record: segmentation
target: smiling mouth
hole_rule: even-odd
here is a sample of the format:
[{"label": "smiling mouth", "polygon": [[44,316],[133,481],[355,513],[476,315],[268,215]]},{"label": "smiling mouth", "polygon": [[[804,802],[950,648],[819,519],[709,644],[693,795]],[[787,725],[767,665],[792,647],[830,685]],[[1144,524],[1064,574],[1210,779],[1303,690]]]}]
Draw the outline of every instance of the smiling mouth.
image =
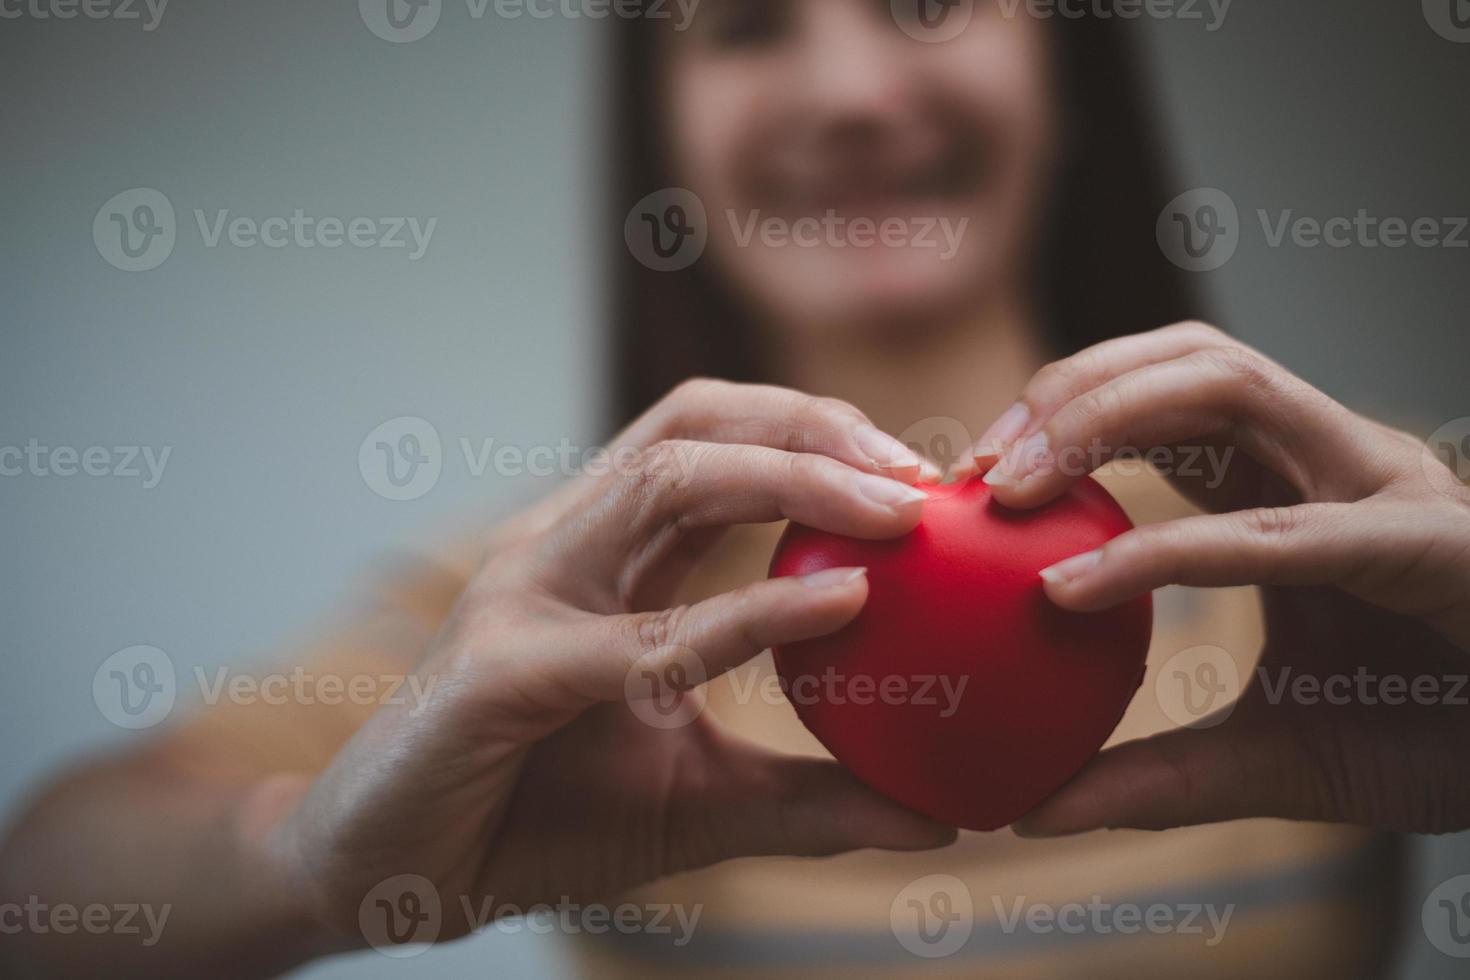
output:
[{"label": "smiling mouth", "polygon": [[770,173],[757,182],[755,199],[765,201],[778,212],[795,216],[834,213],[850,218],[862,216],[880,218],[889,214],[912,214],[915,208],[951,205],[973,197],[987,185],[989,156],[973,145],[951,144],[947,151],[916,162],[898,164],[872,160],[855,152],[829,166],[819,166],[800,173]]}]

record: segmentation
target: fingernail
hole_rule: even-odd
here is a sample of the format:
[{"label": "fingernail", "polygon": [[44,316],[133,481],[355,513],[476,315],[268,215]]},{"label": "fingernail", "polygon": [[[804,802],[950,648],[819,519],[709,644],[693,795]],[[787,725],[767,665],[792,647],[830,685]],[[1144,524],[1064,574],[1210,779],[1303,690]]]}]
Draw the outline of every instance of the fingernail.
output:
[{"label": "fingernail", "polygon": [[972,451],[972,458],[975,464],[993,466],[1004,454],[1004,446],[991,440],[975,446]]},{"label": "fingernail", "polygon": [[1049,458],[1047,434],[1043,431],[1036,433],[1015,449],[985,474],[984,481],[992,487],[1018,487],[1039,470]]},{"label": "fingernail", "polygon": [[870,425],[862,425],[855,432],[855,439],[859,448],[877,467],[890,470],[921,469],[921,459],[917,454],[895,438]]},{"label": "fingernail", "polygon": [[1039,573],[1042,579],[1051,584],[1067,584],[1080,578],[1098,565],[1102,556],[1101,550],[1093,550],[1072,557],[1044,569]]},{"label": "fingernail", "polygon": [[873,502],[883,506],[896,508],[927,499],[927,495],[921,490],[888,478],[858,473],[855,477],[856,487],[862,495]]},{"label": "fingernail", "polygon": [[919,478],[922,483],[939,484],[944,479],[944,472],[933,460],[922,459],[919,468]]},{"label": "fingernail", "polygon": [[1018,438],[1025,429],[1030,417],[1029,408],[1022,402],[1018,401],[1007,409],[977,440],[976,447],[994,446],[1003,451],[1006,445]]},{"label": "fingernail", "polygon": [[806,587],[817,589],[841,587],[847,585],[864,576],[868,570],[864,567],[837,567],[810,573],[800,576],[799,581]]}]

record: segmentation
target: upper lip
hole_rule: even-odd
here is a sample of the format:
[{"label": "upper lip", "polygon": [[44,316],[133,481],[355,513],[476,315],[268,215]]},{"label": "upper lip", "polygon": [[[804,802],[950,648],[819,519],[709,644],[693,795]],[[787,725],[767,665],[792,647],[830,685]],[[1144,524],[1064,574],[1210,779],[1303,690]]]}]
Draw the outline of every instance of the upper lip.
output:
[{"label": "upper lip", "polygon": [[938,151],[921,154],[846,154],[839,157],[771,168],[760,182],[764,197],[790,209],[803,211],[815,208],[839,208],[861,203],[900,199],[947,197],[960,193],[976,178],[975,155],[951,144]]}]

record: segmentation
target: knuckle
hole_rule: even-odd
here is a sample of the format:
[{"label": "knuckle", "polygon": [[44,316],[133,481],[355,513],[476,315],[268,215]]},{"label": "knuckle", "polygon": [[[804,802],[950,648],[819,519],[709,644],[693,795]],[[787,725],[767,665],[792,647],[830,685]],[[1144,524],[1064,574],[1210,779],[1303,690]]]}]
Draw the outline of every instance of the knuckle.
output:
[{"label": "knuckle", "polygon": [[1181,552],[1181,533],[1170,523],[1144,526],[1113,539],[1103,546],[1108,565],[1118,568],[1152,569],[1171,574],[1176,570],[1177,564],[1176,556]]},{"label": "knuckle", "polygon": [[1289,536],[1298,526],[1300,517],[1296,508],[1288,507],[1263,507],[1246,512],[1243,518],[1246,528],[1250,535],[1258,539],[1274,540]]},{"label": "knuckle", "polygon": [[1205,365],[1250,388],[1268,387],[1274,378],[1275,372],[1270,362],[1263,356],[1251,349],[1240,345],[1227,345],[1203,350],[1193,355]]},{"label": "knuckle", "polygon": [[846,422],[856,417],[860,417],[861,413],[855,406],[841,399],[830,397],[817,397],[811,399],[815,415],[822,420],[832,422]]},{"label": "knuckle", "polygon": [[691,471],[697,457],[690,443],[680,440],[662,440],[640,451],[635,465],[620,476],[630,495],[641,501],[648,502],[666,497],[680,485],[680,474]]},{"label": "knuckle", "polygon": [[1081,385],[1104,377],[1107,373],[1108,355],[1099,347],[1091,347],[1078,352],[1060,363],[1063,378],[1070,384]]},{"label": "knuckle", "polygon": [[1074,400],[1070,412],[1077,423],[1089,432],[1101,425],[1120,419],[1126,408],[1124,393],[1116,385],[1106,385],[1090,391]]},{"label": "knuckle", "polygon": [[730,383],[703,376],[695,376],[682,381],[673,388],[665,398],[665,402],[680,407],[701,402],[720,393],[723,388],[730,387]]},{"label": "knuckle", "polygon": [[845,402],[834,398],[814,397],[793,391],[785,425],[785,437],[777,444],[792,452],[801,453],[829,453],[837,443],[835,433],[850,426],[854,419],[861,417],[857,409]]},{"label": "knuckle", "polygon": [[635,649],[630,652],[634,660],[652,651],[677,646],[682,637],[689,606],[680,605],[639,615],[633,618],[633,638]]},{"label": "knuckle", "polygon": [[790,488],[795,489],[810,487],[822,488],[831,486],[840,476],[840,471],[844,469],[844,465],[824,455],[805,453],[792,453],[787,455],[785,462],[785,481]]},{"label": "knuckle", "polygon": [[711,403],[718,403],[721,396],[717,392],[730,383],[704,377],[691,377],[674,386],[644,416],[653,423],[653,431],[667,437],[690,429],[691,420],[697,419]]},{"label": "knuckle", "polygon": [[1074,357],[1048,363],[1038,371],[1025,391],[1029,399],[1042,400],[1070,390],[1075,376]]},{"label": "knuckle", "polygon": [[1200,320],[1187,320],[1162,328],[1162,332],[1175,333],[1202,346],[1234,346],[1234,340],[1217,327]]}]

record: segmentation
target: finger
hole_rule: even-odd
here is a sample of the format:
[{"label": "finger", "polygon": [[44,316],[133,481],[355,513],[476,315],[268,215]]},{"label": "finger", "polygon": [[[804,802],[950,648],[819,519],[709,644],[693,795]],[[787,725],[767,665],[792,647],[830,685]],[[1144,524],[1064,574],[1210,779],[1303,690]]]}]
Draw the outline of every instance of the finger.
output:
[{"label": "finger", "polygon": [[1223,439],[1282,477],[1308,499],[1354,498],[1379,488],[1388,477],[1371,463],[1361,441],[1377,435],[1356,424],[1352,413],[1264,358],[1245,348],[1214,348],[1129,372],[1071,399],[984,475],[1000,503],[1030,508],[1055,498],[1080,478],[1123,451],[1146,454],[1157,446],[1167,449],[1184,440]]},{"label": "finger", "polygon": [[[570,638],[559,653],[556,674],[586,702],[611,701],[641,694],[678,693],[695,687],[753,658],[771,646],[826,635],[849,623],[861,609],[869,592],[864,568],[834,568],[804,576],[779,578],[754,583],[686,607],[598,618],[582,628],[581,638]],[[639,685],[645,676],[652,684],[646,692]]]},{"label": "finger", "polygon": [[894,537],[913,529],[921,515],[924,492],[892,479],[860,471],[824,456],[793,453],[762,447],[674,441],[660,443],[644,451],[636,468],[605,481],[602,491],[569,517],[547,543],[569,578],[601,588],[613,582],[620,596],[633,596],[649,570],[658,566],[684,536],[706,529],[787,519],[830,532],[867,539]]},{"label": "finger", "polygon": [[1139,334],[1109,339],[1045,366],[1030,379],[1018,400],[981,435],[974,448],[975,462],[982,470],[994,464],[1012,444],[1038,430],[1057,409],[1074,398],[1118,376],[1145,366],[1170,360],[1207,347],[1238,346],[1238,342],[1212,326],[1197,322],[1184,322]]},{"label": "finger", "polygon": [[701,378],[682,383],[614,440],[613,448],[645,449],[663,441],[678,440],[755,445],[792,452],[824,455],[865,471],[889,475],[906,482],[938,480],[938,467],[874,425],[861,410],[839,399],[818,397],[778,386],[743,384]]},{"label": "finger", "polygon": [[1138,527],[1114,538],[1098,549],[1068,559],[1041,572],[1047,595],[1060,606],[1080,612],[1108,608],[1131,597],[1170,584],[1214,587],[1252,584],[1298,586],[1333,584],[1394,611],[1428,614],[1455,604],[1454,584],[1461,576],[1447,572],[1463,560],[1458,545],[1441,531],[1446,525],[1438,514],[1389,503],[1319,503],[1200,516]]},{"label": "finger", "polygon": [[862,848],[911,851],[945,847],[957,838],[956,830],[914,812],[876,793],[836,762],[784,756],[744,743],[733,747],[722,761],[720,779],[708,785],[691,825],[675,828],[675,834],[688,834],[715,852],[700,856],[706,862],[744,856],[824,856]]},{"label": "finger", "polygon": [[1015,824],[1013,830],[1021,837],[1065,836],[1103,828],[1161,829],[1253,817],[1323,819],[1329,816],[1331,794],[1321,783],[1321,769],[1288,733],[1259,729],[1202,728],[1178,730],[1126,743],[1102,753],[1062,788]]}]

